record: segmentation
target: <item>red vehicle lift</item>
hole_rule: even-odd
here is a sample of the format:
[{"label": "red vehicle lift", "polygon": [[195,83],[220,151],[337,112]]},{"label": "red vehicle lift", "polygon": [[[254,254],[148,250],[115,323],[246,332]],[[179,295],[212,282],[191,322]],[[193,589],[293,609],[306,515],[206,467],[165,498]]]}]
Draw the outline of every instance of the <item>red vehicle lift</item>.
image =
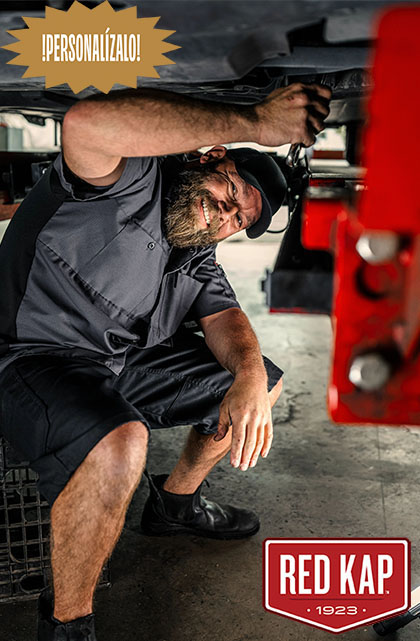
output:
[{"label": "red vehicle lift", "polygon": [[[364,180],[357,176],[313,176],[310,180],[302,220],[302,251],[316,251],[326,264],[327,251],[335,256],[333,271],[322,267],[305,275],[309,301],[305,310],[326,312],[332,295],[331,313],[334,333],[332,367],[328,395],[328,407],[334,422],[420,425],[420,180],[420,127],[419,122],[420,87],[417,82],[420,59],[420,5],[393,8],[381,17],[373,69],[374,88],[368,103],[368,125],[365,129],[362,165],[368,169]],[[299,301],[292,308],[286,311],[301,311]],[[274,303],[269,301],[271,311],[280,311]],[[282,276],[282,285],[290,272],[286,269]],[[295,280],[303,276],[295,272]],[[282,269],[281,251],[278,260]]]}]

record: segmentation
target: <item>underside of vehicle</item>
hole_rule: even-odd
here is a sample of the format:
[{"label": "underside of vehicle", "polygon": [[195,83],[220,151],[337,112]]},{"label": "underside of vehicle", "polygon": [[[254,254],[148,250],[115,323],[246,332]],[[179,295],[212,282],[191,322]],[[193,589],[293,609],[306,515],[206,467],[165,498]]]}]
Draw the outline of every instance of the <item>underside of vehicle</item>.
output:
[{"label": "underside of vehicle", "polygon": [[[116,11],[137,5],[139,17],[162,16],[156,27],[175,30],[169,41],[181,46],[169,56],[177,64],[159,67],[160,79],[138,78],[138,86],[170,90],[204,99],[240,104],[252,104],[260,101],[272,91],[297,81],[322,83],[330,87],[333,93],[330,115],[326,123],[331,127],[347,125],[348,139],[345,155],[350,164],[355,164],[357,131],[364,118],[363,100],[371,86],[370,70],[376,21],[381,12],[393,3],[382,1],[315,1],[207,2],[159,2],[114,0],[111,4]],[[45,90],[43,78],[22,78],[23,67],[8,64],[14,57],[11,52],[0,48],[0,112],[24,114],[28,121],[42,126],[48,116],[60,123],[67,109],[76,101],[94,92],[92,87],[75,96],[65,84]],[[9,44],[15,40],[6,31],[25,27],[22,16],[44,17],[46,6],[66,11],[73,4],[68,0],[53,0],[47,2],[35,1],[3,2],[0,14],[0,45]],[[32,173],[28,170],[22,186],[22,171],[13,171],[22,162],[27,165],[43,162],[44,157],[12,156],[2,153],[1,161],[2,177],[1,191],[9,191],[9,203],[21,199],[30,184],[25,184]],[[99,2],[83,2],[88,8],[94,8]]]}]

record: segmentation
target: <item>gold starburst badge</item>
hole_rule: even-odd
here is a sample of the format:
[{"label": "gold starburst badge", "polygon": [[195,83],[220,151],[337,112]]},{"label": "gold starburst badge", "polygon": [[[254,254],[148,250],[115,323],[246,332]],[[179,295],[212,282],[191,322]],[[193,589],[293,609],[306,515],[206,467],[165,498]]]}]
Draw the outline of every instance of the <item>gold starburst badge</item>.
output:
[{"label": "gold starburst badge", "polygon": [[167,37],[176,32],[154,28],[160,17],[138,19],[136,6],[115,12],[107,0],[91,10],[76,0],[67,11],[46,7],[45,18],[22,17],[28,28],[9,31],[18,41],[3,48],[20,54],[7,63],[28,67],[22,78],[45,76],[46,89],[66,82],[75,94],[91,85],[107,94],[115,83],[130,87],[137,87],[137,76],[160,78],[155,66],[176,64],[163,54],[180,47],[164,41]]}]

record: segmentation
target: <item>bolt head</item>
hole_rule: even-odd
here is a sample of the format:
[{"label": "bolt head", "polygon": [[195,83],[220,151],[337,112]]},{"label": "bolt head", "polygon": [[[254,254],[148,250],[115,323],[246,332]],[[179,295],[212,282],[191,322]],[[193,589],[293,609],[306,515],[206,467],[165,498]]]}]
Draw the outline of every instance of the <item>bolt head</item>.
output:
[{"label": "bolt head", "polygon": [[392,232],[380,231],[382,232],[367,232],[362,234],[359,238],[356,245],[356,249],[360,256],[367,262],[371,264],[380,264],[388,262],[394,258],[399,249],[400,243],[398,235]]},{"label": "bolt head", "polygon": [[390,378],[391,374],[391,366],[380,354],[374,353],[356,357],[351,365],[349,372],[349,379],[355,386],[364,391],[376,391],[382,388]]}]

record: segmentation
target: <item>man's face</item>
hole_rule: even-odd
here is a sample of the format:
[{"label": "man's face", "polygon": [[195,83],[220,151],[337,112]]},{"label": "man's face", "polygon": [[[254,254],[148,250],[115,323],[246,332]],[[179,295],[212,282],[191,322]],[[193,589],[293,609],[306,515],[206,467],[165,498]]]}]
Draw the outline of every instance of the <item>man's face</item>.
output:
[{"label": "man's face", "polygon": [[249,227],[257,221],[261,214],[262,201],[260,192],[241,178],[237,172],[234,161],[226,157],[217,163],[203,164],[181,173],[173,201],[169,206],[166,217],[166,231],[168,240],[173,246],[182,247],[205,246],[217,243],[240,231]]}]

